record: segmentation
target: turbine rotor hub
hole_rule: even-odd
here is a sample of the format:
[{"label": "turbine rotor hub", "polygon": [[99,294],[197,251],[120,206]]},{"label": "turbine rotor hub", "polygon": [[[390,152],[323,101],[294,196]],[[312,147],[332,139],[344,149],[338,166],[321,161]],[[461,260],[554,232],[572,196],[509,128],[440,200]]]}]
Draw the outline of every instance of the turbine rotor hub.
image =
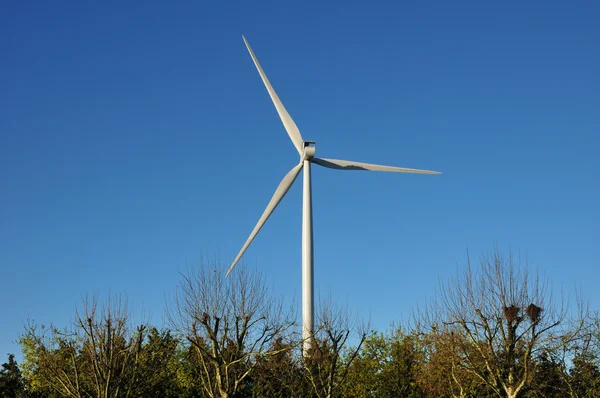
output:
[{"label": "turbine rotor hub", "polygon": [[315,155],[316,150],[316,146],[314,141],[303,141],[303,145],[304,149],[302,155],[302,159],[304,160],[308,160],[312,159]]}]

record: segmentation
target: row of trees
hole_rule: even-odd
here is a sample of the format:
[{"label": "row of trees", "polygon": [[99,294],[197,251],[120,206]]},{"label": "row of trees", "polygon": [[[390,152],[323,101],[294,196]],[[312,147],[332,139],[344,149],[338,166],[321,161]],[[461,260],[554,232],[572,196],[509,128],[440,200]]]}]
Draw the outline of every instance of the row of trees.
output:
[{"label": "row of trees", "polygon": [[460,274],[440,287],[439,297],[415,313],[410,326],[394,327],[385,332],[369,330],[367,326],[352,319],[348,311],[326,300],[319,306],[316,331],[310,350],[304,354],[294,311],[270,294],[261,276],[243,267],[225,279],[223,270],[216,264],[205,264],[184,274],[168,311],[169,329],[159,330],[146,323],[135,324],[126,303],[117,298],[102,304],[96,300],[84,301],[75,314],[73,325],[63,329],[29,323],[20,339],[24,361],[18,366],[11,355],[0,371],[0,396],[19,397],[396,397],[600,397],[600,321],[580,301],[571,309],[562,301],[554,303],[550,289],[537,277],[497,251],[482,258],[478,267],[467,266]]}]

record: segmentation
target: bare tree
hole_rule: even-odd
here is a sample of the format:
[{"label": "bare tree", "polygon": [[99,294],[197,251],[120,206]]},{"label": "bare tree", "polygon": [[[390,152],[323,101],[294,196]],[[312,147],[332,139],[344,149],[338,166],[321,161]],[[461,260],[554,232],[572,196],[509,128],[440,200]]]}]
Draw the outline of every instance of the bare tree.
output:
[{"label": "bare tree", "polygon": [[[84,397],[97,397],[101,398],[138,396],[157,387],[153,383],[157,374],[165,372],[164,366],[146,366],[146,357],[151,354],[156,357],[156,346],[151,344],[144,344],[149,327],[145,324],[132,327],[127,303],[119,298],[109,299],[105,305],[99,306],[97,297],[93,296],[92,300],[85,299],[81,309],[77,309],[73,324],[70,329],[29,325],[20,340],[25,355],[24,369],[35,390],[56,392],[62,396],[77,398]],[[168,355],[160,357],[168,360]],[[172,354],[176,353],[173,344]]]},{"label": "bare tree", "polygon": [[[367,336],[368,325],[360,322],[351,316],[346,308],[336,307],[329,296],[326,300],[321,300],[317,313],[317,320],[314,335],[311,341],[312,345],[303,359],[304,373],[317,398],[331,398],[338,395],[347,377],[349,368],[358,354]],[[351,337],[357,338],[356,345],[351,347],[348,344]]]},{"label": "bare tree", "polygon": [[277,354],[277,350],[273,351],[271,342],[292,327],[294,323],[291,310],[285,310],[281,302],[270,295],[260,274],[256,272],[249,272],[246,266],[239,266],[229,277],[225,277],[225,271],[217,262],[202,263],[182,276],[172,307],[169,311],[169,317],[173,327],[187,339],[196,355],[195,360],[200,368],[198,372],[202,388],[209,397],[230,397],[242,390],[245,382],[256,367],[258,356]]},{"label": "bare tree", "polygon": [[[577,316],[570,318],[565,301],[556,305],[546,284],[542,282],[537,274],[532,277],[527,268],[516,265],[512,253],[506,258],[496,249],[493,253],[482,257],[479,269],[472,268],[469,260],[466,270],[440,287],[440,295],[422,315],[423,325],[442,336],[448,336],[455,349],[455,358],[452,362],[463,370],[477,377],[498,395],[512,398],[520,396],[529,388],[537,365],[536,358],[542,353],[554,353],[579,336],[584,325],[585,307],[579,303]],[[453,378],[461,373],[453,372]]]}]

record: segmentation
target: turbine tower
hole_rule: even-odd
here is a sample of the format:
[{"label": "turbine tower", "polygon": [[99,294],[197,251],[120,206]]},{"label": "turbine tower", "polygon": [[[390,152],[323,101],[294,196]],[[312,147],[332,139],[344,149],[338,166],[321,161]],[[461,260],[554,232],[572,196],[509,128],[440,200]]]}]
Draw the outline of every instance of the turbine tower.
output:
[{"label": "turbine tower", "polygon": [[313,249],[311,167],[312,163],[328,168],[339,170],[360,170],[411,173],[428,174],[439,174],[441,172],[363,163],[352,161],[321,158],[315,157],[315,141],[304,141],[298,128],[279,99],[257,59],[246,38],[242,36],[246,46],[287,132],[300,157],[300,162],[288,172],[280,183],[263,213],[254,228],[227,272],[228,276],[260,230],[291,187],[302,169],[304,169],[303,194],[302,241],[302,332],[304,344],[304,353],[309,349],[314,327],[313,312],[314,308]]}]

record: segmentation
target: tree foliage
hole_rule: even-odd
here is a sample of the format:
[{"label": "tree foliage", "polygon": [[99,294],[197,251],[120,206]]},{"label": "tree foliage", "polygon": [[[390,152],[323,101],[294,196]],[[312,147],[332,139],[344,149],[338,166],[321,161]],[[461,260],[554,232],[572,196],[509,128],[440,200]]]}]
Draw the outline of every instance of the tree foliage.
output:
[{"label": "tree foliage", "polygon": [[394,327],[387,334],[373,331],[366,338],[363,346],[350,369],[347,389],[344,395],[350,397],[395,397],[399,396],[408,397],[419,397],[426,396],[423,387],[419,384],[424,368],[425,356],[424,338],[416,331],[408,333],[401,327]]},{"label": "tree foliage", "polygon": [[0,372],[0,396],[8,398],[20,398],[26,396],[25,387],[20,369],[15,359],[13,354],[9,354],[7,363],[2,364]]},{"label": "tree foliage", "polygon": [[598,314],[589,315],[582,304],[570,315],[563,303],[554,303],[547,287],[525,267],[516,266],[512,258],[495,252],[483,258],[479,268],[468,265],[462,273],[442,286],[439,298],[422,312],[415,327],[395,326],[384,332],[371,330],[351,316],[347,309],[336,306],[329,297],[317,307],[315,331],[309,350],[303,353],[303,343],[293,314],[271,295],[259,274],[240,266],[228,279],[218,264],[203,264],[183,275],[169,313],[171,330],[160,330],[146,323],[134,323],[126,303],[115,298],[102,305],[95,298],[76,309],[72,325],[64,329],[30,323],[20,339],[24,359],[19,367],[11,354],[0,370],[0,396],[13,397],[249,397],[335,398],[398,397],[428,398],[457,397],[589,398],[600,396],[600,319]]}]

